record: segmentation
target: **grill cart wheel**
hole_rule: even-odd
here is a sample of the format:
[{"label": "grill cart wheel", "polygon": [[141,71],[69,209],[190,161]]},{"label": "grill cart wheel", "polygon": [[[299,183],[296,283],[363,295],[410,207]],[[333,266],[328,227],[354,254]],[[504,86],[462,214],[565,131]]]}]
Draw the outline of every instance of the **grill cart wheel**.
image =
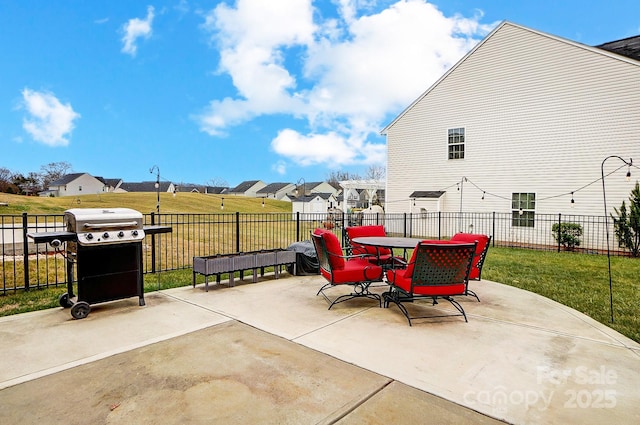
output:
[{"label": "grill cart wheel", "polygon": [[72,307],[73,305],[68,294],[69,293],[63,293],[59,298],[59,302],[60,306],[66,309]]},{"label": "grill cart wheel", "polygon": [[75,303],[71,308],[71,314],[74,319],[82,319],[88,316],[91,310],[89,303],[82,301]]}]

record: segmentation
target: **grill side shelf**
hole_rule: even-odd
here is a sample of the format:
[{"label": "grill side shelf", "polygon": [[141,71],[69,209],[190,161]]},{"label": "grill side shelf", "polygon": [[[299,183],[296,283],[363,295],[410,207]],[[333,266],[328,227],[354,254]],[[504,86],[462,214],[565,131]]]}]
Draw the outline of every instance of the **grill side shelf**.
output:
[{"label": "grill side shelf", "polygon": [[30,232],[26,235],[31,238],[36,243],[50,243],[54,240],[59,240],[60,242],[73,241],[77,241],[77,234],[74,232],[63,231],[61,232]]},{"label": "grill side shelf", "polygon": [[154,225],[150,226],[144,226],[143,229],[145,233],[145,235],[151,235],[165,233],[171,233],[172,231],[172,227],[170,226]]}]

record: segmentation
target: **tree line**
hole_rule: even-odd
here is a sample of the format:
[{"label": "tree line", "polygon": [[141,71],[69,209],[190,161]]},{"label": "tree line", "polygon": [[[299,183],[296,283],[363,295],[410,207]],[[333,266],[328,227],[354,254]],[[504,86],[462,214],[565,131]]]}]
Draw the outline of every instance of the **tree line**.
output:
[{"label": "tree line", "polygon": [[6,167],[0,167],[0,192],[5,193],[25,195],[34,195],[43,190],[47,189],[51,182],[59,179],[70,172],[72,168],[71,164],[65,161],[53,162],[41,166],[39,171],[32,171],[25,175],[23,173],[15,172]]}]

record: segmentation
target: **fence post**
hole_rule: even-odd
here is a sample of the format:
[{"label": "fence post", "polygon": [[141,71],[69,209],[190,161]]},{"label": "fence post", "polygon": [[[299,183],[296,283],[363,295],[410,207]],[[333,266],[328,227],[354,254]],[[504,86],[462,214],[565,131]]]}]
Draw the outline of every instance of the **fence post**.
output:
[{"label": "fence post", "polygon": [[296,242],[299,242],[300,240],[300,213],[298,210],[296,213]]},{"label": "fence post", "polygon": [[407,237],[407,213],[404,213],[403,222],[403,237]]},{"label": "fence post", "polygon": [[24,285],[25,291],[29,291],[29,273],[28,250],[28,239],[27,235],[28,229],[28,222],[27,213],[23,211],[22,216],[22,228],[23,250],[24,277]]},{"label": "fence post", "polygon": [[441,238],[441,224],[442,215],[441,211],[438,211],[438,240],[442,239]]},{"label": "fence post", "polygon": [[561,213],[559,213],[558,216],[558,229],[557,236],[558,248],[558,252],[562,251],[561,250],[561,238],[562,240],[561,234],[562,230],[561,225]]},{"label": "fence post", "polygon": [[240,213],[238,212],[237,211],[235,216],[236,222],[236,239],[235,237],[236,252],[240,253]]},{"label": "fence post", "polygon": [[[155,238],[155,234],[151,234],[151,246],[152,244],[151,253],[151,273],[155,273],[156,271],[156,249]],[[151,225],[155,225],[155,212],[151,212]]]},{"label": "fence post", "polygon": [[492,244],[495,248],[496,237],[495,233],[496,223],[496,211],[492,212]]}]

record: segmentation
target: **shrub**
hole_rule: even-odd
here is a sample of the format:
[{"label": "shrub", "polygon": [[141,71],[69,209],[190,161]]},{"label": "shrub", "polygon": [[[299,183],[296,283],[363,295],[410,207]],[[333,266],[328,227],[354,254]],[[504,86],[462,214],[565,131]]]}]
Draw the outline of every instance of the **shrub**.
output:
[{"label": "shrub", "polygon": [[614,223],[615,234],[618,240],[619,247],[628,249],[633,257],[640,257],[640,186],[637,181],[629,199],[629,211],[624,200],[620,208],[621,209],[613,208],[618,216],[617,218],[612,215]]},{"label": "shrub", "polygon": [[583,229],[581,225],[577,223],[568,222],[564,223],[554,223],[552,227],[552,233],[556,241],[562,245],[568,250],[572,250],[576,247],[580,246],[581,242],[580,238],[583,234]]}]

